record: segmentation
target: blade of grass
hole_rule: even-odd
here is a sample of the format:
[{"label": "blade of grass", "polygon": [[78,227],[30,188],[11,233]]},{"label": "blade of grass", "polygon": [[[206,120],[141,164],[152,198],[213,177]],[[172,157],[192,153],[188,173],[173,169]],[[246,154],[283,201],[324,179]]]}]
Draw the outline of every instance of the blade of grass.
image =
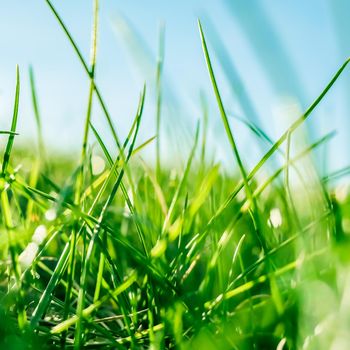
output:
[{"label": "blade of grass", "polygon": [[80,202],[82,189],[84,181],[84,166],[86,158],[87,147],[88,143],[88,137],[91,117],[92,111],[93,98],[94,86],[95,72],[97,49],[97,43],[98,21],[98,12],[99,4],[98,0],[94,0],[93,3],[93,21],[91,37],[91,50],[89,75],[90,77],[90,84],[88,100],[88,104],[84,128],[83,140],[81,153],[80,170],[77,179],[75,198],[75,202],[78,203]]},{"label": "blade of grass", "polygon": [[[20,330],[23,330],[27,322],[26,312],[24,307],[20,265],[19,266],[17,252],[14,244],[12,231],[14,230],[10,204],[7,192],[6,183],[3,181],[1,192],[1,210],[3,218],[8,235],[9,247],[12,265],[13,270],[17,287],[17,297],[16,295],[18,306],[18,325]],[[20,79],[19,68],[17,64],[16,69],[16,79],[15,96],[11,126],[11,132],[9,135],[8,140],[3,158],[2,171],[2,177],[6,176],[8,166],[16,132],[19,105],[20,87]]]},{"label": "blade of grass", "polygon": [[12,149],[16,132],[19,105],[20,87],[20,80],[19,67],[17,64],[16,69],[16,79],[15,98],[13,112],[11,127],[11,133],[10,133],[3,158],[2,171],[2,176],[5,176],[7,168],[9,162]]},{"label": "blade of grass", "polygon": [[157,137],[156,142],[156,176],[158,181],[159,181],[161,165],[160,162],[160,129],[161,119],[162,97],[162,89],[161,80],[163,68],[164,56],[165,29],[163,22],[159,28],[159,41],[157,62],[156,75],[156,133]]},{"label": "blade of grass", "polygon": [[208,129],[208,104],[206,99],[204,93],[201,93],[200,98],[201,98],[201,102],[203,119],[202,136],[201,155],[201,164],[205,164],[206,162],[206,158],[205,160],[206,154],[207,135]]},{"label": "blade of grass", "polygon": [[46,158],[45,151],[43,134],[42,129],[42,125],[41,118],[39,110],[37,95],[35,81],[33,68],[34,67],[30,66],[29,69],[30,86],[31,92],[32,102],[34,113],[37,128],[38,134],[38,144],[40,155],[39,159],[41,159],[44,163],[45,165]]},{"label": "blade of grass", "polygon": [[198,25],[204,54],[210,78],[220,112],[221,117],[225,128],[226,133],[228,138],[235,158],[239,168],[240,173],[242,177],[247,198],[251,203],[251,215],[256,231],[257,237],[259,241],[264,252],[268,251],[267,250],[266,244],[262,233],[259,213],[257,211],[258,209],[256,201],[253,196],[253,193],[249,183],[248,176],[240,156],[226,113],[216,81],[209,54],[206,42],[201,24],[201,23],[198,19]]},{"label": "blade of grass", "polygon": [[8,131],[0,131],[0,134],[3,135],[15,135],[13,136],[20,135],[16,132]]},{"label": "blade of grass", "polygon": [[121,150],[121,145],[114,126],[112,120],[111,116],[103,99],[99,89],[94,80],[91,76],[90,70],[80,50],[74,40],[68,29],[64,23],[61,17],[58,13],[50,0],[45,0],[60,25],[72,46],[77,56],[85,71],[89,78],[93,80],[94,84],[94,90],[102,109],[105,116],[110,129],[114,140],[119,150]]}]

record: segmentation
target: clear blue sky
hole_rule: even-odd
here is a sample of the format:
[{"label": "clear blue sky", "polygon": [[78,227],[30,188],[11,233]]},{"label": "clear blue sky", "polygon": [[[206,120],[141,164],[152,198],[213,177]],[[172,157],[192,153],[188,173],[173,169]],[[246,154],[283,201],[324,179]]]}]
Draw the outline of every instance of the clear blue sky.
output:
[{"label": "clear blue sky", "polygon": [[[135,111],[140,90],[145,80],[149,87],[144,124],[140,138],[145,139],[154,134],[154,94],[153,88],[158,26],[162,20],[166,27],[166,45],[164,83],[165,90],[164,127],[168,135],[176,140],[175,131],[191,134],[195,121],[201,114],[199,92],[204,91],[210,106],[211,143],[216,144],[219,153],[225,154],[226,148],[215,140],[224,140],[223,132],[203,59],[196,20],[202,18],[226,108],[236,114],[245,114],[236,97],[240,90],[232,91],[231,80],[239,79],[264,130],[276,139],[295,116],[285,117],[298,103],[303,110],[311,103],[350,53],[350,24],[347,18],[350,8],[348,0],[236,0],[122,1],[100,0],[100,26],[97,79],[121,135],[125,134]],[[22,141],[35,135],[34,119],[31,105],[28,78],[28,65],[33,65],[37,82],[40,106],[47,142],[55,149],[73,149],[81,143],[83,122],[85,115],[89,83],[75,55],[44,0],[14,0],[0,2],[0,128],[7,128],[10,122],[15,76],[15,65],[19,63],[22,77],[22,88],[19,127]],[[314,138],[334,129],[338,131],[337,139],[330,144],[331,168],[346,166],[350,161],[347,150],[350,145],[348,134],[350,129],[349,112],[350,73],[347,72],[313,116],[309,127]],[[87,0],[53,1],[87,59],[89,54],[92,2]],[[142,54],[142,50],[130,52],[127,41],[121,32],[120,19],[122,15],[146,44],[149,55]],[[219,49],[214,31],[218,33],[230,57],[230,64],[226,59],[226,67],[237,76],[227,80],[219,55],[215,54]],[[247,132],[232,121],[242,152],[252,152],[251,143]],[[94,119],[97,126],[108,137],[101,112],[96,108]]]}]

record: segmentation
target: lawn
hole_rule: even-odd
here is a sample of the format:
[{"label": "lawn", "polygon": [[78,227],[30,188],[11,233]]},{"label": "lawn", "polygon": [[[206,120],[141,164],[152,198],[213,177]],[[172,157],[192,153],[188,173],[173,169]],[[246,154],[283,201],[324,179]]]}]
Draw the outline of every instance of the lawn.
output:
[{"label": "lawn", "polygon": [[[220,94],[221,90],[212,65],[212,53],[207,46],[205,29],[198,20],[198,39],[202,44],[213,100],[220,115],[230,147],[233,172],[213,156],[207,141],[207,114],[205,109],[194,130],[191,148],[179,155],[182,161],[171,166],[161,156],[161,139],[157,136],[161,131],[162,79],[162,54],[157,65],[157,111],[155,122],[158,134],[146,141],[138,138],[143,123],[143,106],[148,97],[146,85],[141,92],[133,123],[126,138],[121,140],[95,78],[98,18],[98,0],[95,4],[90,63],[86,61],[64,22],[51,3],[46,1],[89,79],[90,86],[84,129],[78,132],[83,144],[78,154],[55,155],[45,145],[34,72],[30,69],[32,101],[38,133],[34,147],[16,146],[21,88],[21,70],[17,67],[12,120],[8,129],[0,135],[6,142],[2,150],[0,192],[1,208],[0,247],[0,349],[7,349],[149,349],[346,349],[349,339],[350,272],[349,268],[350,230],[349,198],[346,185],[338,183],[350,171],[348,167],[321,177],[314,153],[335,136],[332,132],[312,142],[305,135],[304,124],[344,72],[349,61],[345,61],[305,112],[297,118],[277,140],[272,140],[264,130],[246,119],[244,125],[253,136],[256,146],[265,150],[262,158],[251,169],[236,143],[235,121],[229,118]],[[93,103],[101,107],[113,142],[112,150],[92,123]],[[155,162],[148,162],[142,156],[144,150],[155,151]]]}]

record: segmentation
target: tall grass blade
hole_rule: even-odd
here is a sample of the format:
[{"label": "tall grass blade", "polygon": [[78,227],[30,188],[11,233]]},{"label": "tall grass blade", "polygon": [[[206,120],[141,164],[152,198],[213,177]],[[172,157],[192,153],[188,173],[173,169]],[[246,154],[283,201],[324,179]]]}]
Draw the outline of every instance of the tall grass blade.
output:
[{"label": "tall grass blade", "polygon": [[15,96],[13,112],[11,127],[11,132],[9,135],[8,140],[4,154],[3,158],[2,169],[2,173],[3,177],[6,173],[6,172],[10,158],[16,132],[17,123],[19,106],[20,86],[20,80],[19,67],[17,64],[16,69],[16,81]]}]

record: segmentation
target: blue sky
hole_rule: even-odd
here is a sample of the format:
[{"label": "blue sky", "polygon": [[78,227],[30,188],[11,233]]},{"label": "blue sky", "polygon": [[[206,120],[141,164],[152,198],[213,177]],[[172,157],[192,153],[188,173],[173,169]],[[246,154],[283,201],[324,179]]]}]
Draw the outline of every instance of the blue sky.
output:
[{"label": "blue sky", "polygon": [[[164,22],[166,27],[166,45],[164,79],[165,96],[164,119],[165,139],[178,139],[176,135],[192,135],[195,121],[201,116],[200,91],[204,92],[210,107],[210,140],[224,159],[227,149],[222,128],[203,59],[196,20],[201,17],[226,107],[232,114],[245,115],[237,97],[241,92],[232,91],[231,80],[225,74],[218,55],[214,55],[218,46],[212,31],[217,32],[230,57],[230,61],[265,131],[276,139],[297,115],[297,106],[304,110],[317,96],[350,52],[350,44],[347,40],[350,28],[346,16],[350,7],[346,0],[252,0],[248,2],[244,0],[138,1],[122,1],[100,0],[100,30],[98,52],[97,79],[120,134],[125,134],[136,109],[138,96],[144,80],[149,87],[143,128],[140,138],[145,139],[154,134],[154,72],[159,22]],[[89,83],[76,57],[44,0],[14,0],[0,2],[0,128],[7,128],[10,122],[13,97],[16,63],[20,65],[22,86],[19,128],[21,142],[35,135],[34,119],[31,106],[28,78],[28,65],[33,64],[36,77],[40,106],[47,142],[55,149],[75,149],[80,144],[87,100]],[[348,164],[350,160],[346,150],[350,145],[348,138],[350,105],[348,99],[350,84],[347,72],[312,117],[309,127],[312,139],[336,128],[338,133],[335,140],[329,144],[330,166],[335,169]],[[89,54],[92,2],[86,0],[52,1],[87,58]],[[150,55],[144,55],[142,50],[130,52],[130,41],[122,34],[120,18],[124,18],[144,41]],[[246,130],[233,121],[233,127],[241,149],[253,163],[255,156],[250,156],[252,140]],[[100,110],[96,108],[93,118],[99,130],[109,138]]]}]

